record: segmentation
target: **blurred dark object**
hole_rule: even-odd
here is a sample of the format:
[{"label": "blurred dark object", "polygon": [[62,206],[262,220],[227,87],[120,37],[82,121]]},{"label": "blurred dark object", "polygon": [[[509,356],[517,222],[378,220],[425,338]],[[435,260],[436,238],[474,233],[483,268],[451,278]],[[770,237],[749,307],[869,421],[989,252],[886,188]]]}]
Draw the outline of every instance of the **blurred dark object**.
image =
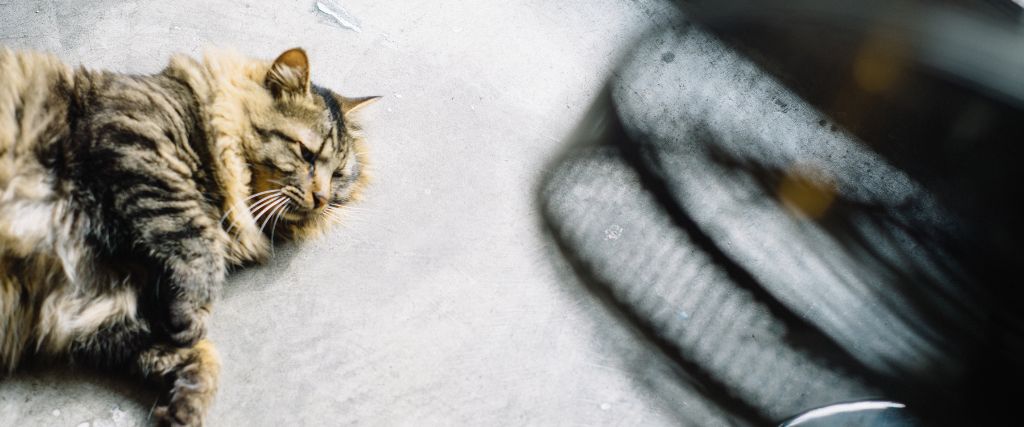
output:
[{"label": "blurred dark object", "polygon": [[645,38],[627,58],[574,137],[577,142],[552,169],[540,192],[545,218],[558,245],[596,295],[640,329],[687,373],[686,377],[720,412],[720,416],[692,415],[685,424],[774,424],[817,407],[872,398],[901,402],[927,425],[1002,425],[1014,419],[1015,396],[992,385],[1024,381],[1024,328],[1018,267],[1021,263],[1020,144],[1024,135],[1024,45],[1020,8],[1012,2],[936,2],[734,1],[681,1],[685,16]]},{"label": "blurred dark object", "polygon": [[[1020,199],[1024,192],[1020,184],[1024,134],[1024,32],[1020,5],[1011,1],[933,1],[873,0],[850,2],[826,0],[758,1],[680,1],[688,16],[744,53],[818,109],[827,114],[878,152],[934,192],[948,207],[964,217],[978,248],[984,250],[982,271],[999,264],[1005,268],[991,279],[1018,277],[1009,267],[1024,262],[1018,242],[1024,233]],[[1024,296],[1019,286],[1011,286],[1017,297]]]}]

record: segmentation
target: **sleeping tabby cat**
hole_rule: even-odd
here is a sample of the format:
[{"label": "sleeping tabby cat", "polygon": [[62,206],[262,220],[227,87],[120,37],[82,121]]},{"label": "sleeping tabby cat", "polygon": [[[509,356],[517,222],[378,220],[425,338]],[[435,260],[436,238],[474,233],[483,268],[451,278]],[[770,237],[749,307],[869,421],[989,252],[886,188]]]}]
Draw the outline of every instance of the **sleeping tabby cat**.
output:
[{"label": "sleeping tabby cat", "polygon": [[67,360],[108,370],[128,370],[166,384],[166,403],[157,410],[162,424],[199,426],[215,392],[219,363],[213,346],[203,338],[211,305],[231,267],[265,260],[273,239],[299,239],[319,233],[357,197],[365,184],[366,159],[351,113],[375,98],[349,99],[310,83],[308,58],[302,49],[289,49],[272,62],[249,59],[225,52],[209,52],[201,61],[176,55],[162,72],[154,75],[130,75],[68,67],[49,55],[0,49],[0,370],[12,370],[25,360]]}]

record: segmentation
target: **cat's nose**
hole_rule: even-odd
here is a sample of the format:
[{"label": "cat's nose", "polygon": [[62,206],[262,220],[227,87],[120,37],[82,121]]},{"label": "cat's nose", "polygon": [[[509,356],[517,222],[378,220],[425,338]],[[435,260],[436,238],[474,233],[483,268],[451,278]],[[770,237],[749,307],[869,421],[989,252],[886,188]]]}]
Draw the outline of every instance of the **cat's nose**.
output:
[{"label": "cat's nose", "polygon": [[318,209],[327,204],[328,200],[326,194],[322,192],[313,192],[313,199],[314,209]]}]

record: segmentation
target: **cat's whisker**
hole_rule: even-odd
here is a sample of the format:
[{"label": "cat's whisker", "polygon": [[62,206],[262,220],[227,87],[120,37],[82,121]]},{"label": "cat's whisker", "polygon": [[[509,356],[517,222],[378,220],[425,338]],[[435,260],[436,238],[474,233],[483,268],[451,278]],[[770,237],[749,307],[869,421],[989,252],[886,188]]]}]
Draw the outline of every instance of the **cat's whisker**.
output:
[{"label": "cat's whisker", "polygon": [[[260,224],[259,233],[261,235],[263,235],[263,231],[265,227],[272,217],[272,215],[267,215]],[[280,205],[274,208],[276,210]]]},{"label": "cat's whisker", "polygon": [[326,218],[331,220],[335,220],[334,214],[334,210],[329,206],[327,206],[321,213],[318,217],[318,220],[322,220],[319,222],[322,224],[324,219]]},{"label": "cat's whisker", "polygon": [[267,193],[276,192],[282,191],[278,189],[276,190],[269,190],[257,193],[252,195],[241,201],[243,203],[237,203],[227,210],[224,214],[220,220],[221,224],[227,219],[231,212],[233,212],[238,206],[242,205],[247,201],[253,198]]},{"label": "cat's whisker", "polygon": [[283,209],[279,210],[275,217],[273,224],[271,226],[271,239],[270,237],[271,249],[272,255],[274,255],[274,237],[278,220],[284,215],[291,209],[291,203],[285,203]]},{"label": "cat's whisker", "polygon": [[[238,225],[238,223],[236,221],[232,220],[229,226],[225,231],[230,234],[232,230],[236,228]],[[221,225],[223,228],[223,221],[222,219]]]},{"label": "cat's whisker", "polygon": [[382,210],[366,209],[346,207],[337,207],[333,209],[339,212],[354,213],[379,213],[386,212]]},{"label": "cat's whisker", "polygon": [[370,213],[376,212],[375,210],[359,208],[354,208],[349,206],[343,205],[333,205],[328,207],[331,211],[341,213],[351,213],[372,212]]},{"label": "cat's whisker", "polygon": [[268,205],[274,202],[281,200],[281,198],[285,198],[287,197],[276,193],[276,195],[267,196],[266,198],[261,199],[255,203],[250,207],[250,213],[254,216]]},{"label": "cat's whisker", "polygon": [[271,196],[265,199],[262,199],[254,205],[250,214],[253,218],[253,221],[258,224],[258,215],[260,215],[274,204],[287,197],[280,195],[274,195],[276,196]]},{"label": "cat's whisker", "polygon": [[[287,205],[289,201],[286,197],[282,203],[277,203],[274,207],[269,209],[263,213],[271,212],[275,212],[281,208],[281,206]],[[266,216],[263,222],[259,228],[260,234],[262,234],[265,227],[274,215],[275,214],[271,214]]]},{"label": "cat's whisker", "polygon": [[343,224],[345,219],[347,219],[342,216],[342,213],[335,210],[327,211],[325,209],[325,211],[333,221],[334,223],[339,224]]},{"label": "cat's whisker", "polygon": [[344,223],[344,218],[338,213],[333,211],[325,217],[327,218],[329,224],[345,226]]},{"label": "cat's whisker", "polygon": [[248,201],[261,196],[266,196],[260,199],[261,200],[265,198],[281,192],[281,189],[272,189],[253,194],[242,200],[234,206],[242,205],[246,205]]},{"label": "cat's whisker", "polygon": [[[279,198],[285,196],[269,196],[266,198],[260,200],[251,207],[252,211],[251,210],[250,215],[255,216],[258,212],[263,210],[267,205],[281,199]],[[238,224],[233,222],[232,226],[228,230],[229,232]],[[239,227],[237,235],[241,233],[241,227]]]},{"label": "cat's whisker", "polygon": [[[236,230],[236,228],[238,225],[237,223],[233,221],[230,225],[230,226],[224,231],[230,235],[232,235],[232,230]],[[238,227],[237,230],[240,231],[242,227]]]},{"label": "cat's whisker", "polygon": [[382,210],[370,208],[359,206],[353,206],[348,204],[336,203],[330,203],[329,206],[338,209],[352,210],[369,211],[378,212],[382,212]]},{"label": "cat's whisker", "polygon": [[[280,193],[281,189],[273,189],[253,194],[248,197],[230,208],[225,212],[220,221],[222,227],[225,220],[228,219],[229,215],[233,212],[240,206],[245,206],[244,202],[263,195],[270,193]],[[226,230],[229,231],[237,225],[233,220],[231,226]],[[257,203],[266,199],[261,199]],[[271,196],[267,196],[268,198]]]},{"label": "cat's whisker", "polygon": [[358,220],[365,220],[365,215],[369,214],[365,212],[341,211],[336,211],[337,214],[342,216],[347,219]]},{"label": "cat's whisker", "polygon": [[277,193],[281,192],[281,189],[270,189],[272,190],[268,190],[253,194],[241,201],[245,202],[259,196],[264,195],[270,193]]},{"label": "cat's whisker", "polygon": [[331,210],[332,214],[340,218],[344,218],[347,222],[349,220],[362,221],[366,219],[358,215],[368,214],[366,212],[352,211],[341,209],[335,208]]},{"label": "cat's whisker", "polygon": [[279,191],[274,193],[262,196],[251,204],[250,206],[249,204],[250,210],[254,208],[261,203],[279,196],[281,196],[281,192]]},{"label": "cat's whisker", "polygon": [[[285,196],[278,196],[277,199],[261,208],[260,213],[253,219],[258,225],[261,218],[281,204],[286,203],[290,200]],[[262,226],[261,229],[262,232]]]}]

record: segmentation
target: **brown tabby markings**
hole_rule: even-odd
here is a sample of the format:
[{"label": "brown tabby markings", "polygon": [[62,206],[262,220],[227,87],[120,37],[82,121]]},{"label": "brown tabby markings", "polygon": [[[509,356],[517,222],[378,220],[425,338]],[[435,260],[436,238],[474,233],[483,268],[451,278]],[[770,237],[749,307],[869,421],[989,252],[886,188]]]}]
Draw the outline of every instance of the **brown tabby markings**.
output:
[{"label": "brown tabby markings", "polygon": [[291,49],[271,63],[222,52],[209,53],[202,62],[176,55],[160,74],[140,76],[70,68],[49,55],[0,49],[0,370],[13,371],[24,357],[71,360],[107,369],[129,369],[154,380],[168,380],[167,405],[155,411],[163,424],[199,426],[217,388],[218,361],[213,345],[203,339],[206,318],[228,268],[267,259],[271,235],[276,239],[306,238],[323,231],[334,214],[358,198],[366,183],[364,148],[349,114],[374,98],[348,99],[310,83],[308,62],[302,49]]}]

